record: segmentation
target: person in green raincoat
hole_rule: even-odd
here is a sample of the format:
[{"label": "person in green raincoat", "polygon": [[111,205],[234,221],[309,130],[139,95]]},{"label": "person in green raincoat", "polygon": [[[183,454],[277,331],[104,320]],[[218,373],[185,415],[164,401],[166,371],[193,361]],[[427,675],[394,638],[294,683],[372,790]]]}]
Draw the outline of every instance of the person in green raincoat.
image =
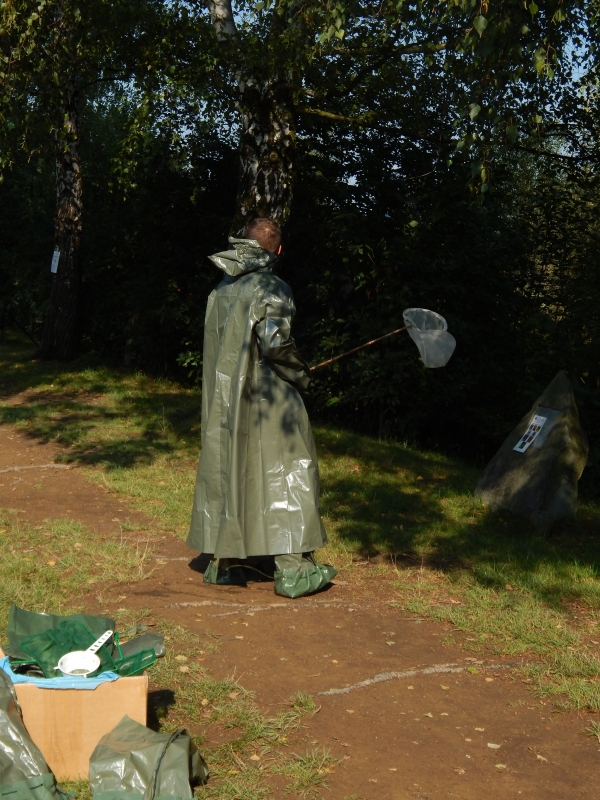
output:
[{"label": "person in green raincoat", "polygon": [[231,250],[213,255],[210,259],[225,275],[208,299],[204,333],[202,400],[202,441],[188,546],[212,557],[203,579],[209,583],[243,583],[243,560],[253,556],[275,556],[275,592],[294,598],[322,589],[337,573],[331,566],[317,563],[312,552],[327,543],[319,506],[319,477],[316,451],[305,406],[298,390],[309,385],[310,368],[297,351],[290,329],[295,310],[292,290],[273,271],[281,250],[281,230],[272,219],[258,218],[248,225],[245,239],[230,238]]}]

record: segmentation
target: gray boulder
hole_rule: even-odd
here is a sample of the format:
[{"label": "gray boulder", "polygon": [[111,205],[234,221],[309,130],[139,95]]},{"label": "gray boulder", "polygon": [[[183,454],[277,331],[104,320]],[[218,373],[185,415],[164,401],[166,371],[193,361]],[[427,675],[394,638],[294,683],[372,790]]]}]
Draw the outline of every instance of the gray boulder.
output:
[{"label": "gray boulder", "polygon": [[547,530],[558,518],[573,518],[577,512],[578,498],[578,481],[587,462],[589,447],[587,436],[581,425],[572,385],[565,372],[561,370],[508,437],[483,472],[476,486],[475,495],[491,510],[505,509],[515,514],[528,515],[538,529]]}]

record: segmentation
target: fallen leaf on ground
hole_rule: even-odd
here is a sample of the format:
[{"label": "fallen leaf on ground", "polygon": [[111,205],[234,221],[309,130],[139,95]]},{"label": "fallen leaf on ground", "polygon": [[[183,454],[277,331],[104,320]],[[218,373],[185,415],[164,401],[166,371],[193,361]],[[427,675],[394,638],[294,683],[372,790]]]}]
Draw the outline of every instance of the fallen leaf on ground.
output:
[{"label": "fallen leaf on ground", "polygon": [[56,562],[54,561],[49,561],[48,560],[47,565],[51,566],[55,566],[56,564]]},{"label": "fallen leaf on ground", "polygon": [[239,692],[237,691],[231,691],[233,692],[229,693],[228,697],[233,700],[237,698],[239,696]]},{"label": "fallen leaf on ground", "polygon": [[180,654],[175,656],[175,660],[179,661],[180,662],[185,662],[188,660],[186,655]]},{"label": "fallen leaf on ground", "polygon": [[369,779],[369,782],[377,783],[377,779]]},{"label": "fallen leaf on ground", "polygon": [[443,690],[449,690],[450,687],[445,685],[440,685]]},{"label": "fallen leaf on ground", "polygon": [[482,727],[476,727],[474,730],[481,732],[483,732],[485,729]]},{"label": "fallen leaf on ground", "polygon": [[347,711],[346,709],[347,713],[351,714],[355,713],[354,710],[351,710],[347,709]]},{"label": "fallen leaf on ground", "polygon": [[426,717],[428,717],[432,718],[433,716],[434,715],[430,712],[427,713],[423,715]]},{"label": "fallen leaf on ground", "polygon": [[541,761],[547,761],[547,759],[539,754],[530,746],[529,745],[527,749],[534,753],[535,754],[537,759]]},{"label": "fallen leaf on ground", "polygon": [[243,639],[245,637],[242,635],[236,635],[235,638],[239,640]]},{"label": "fallen leaf on ground", "polygon": [[260,756],[256,754],[252,754],[254,755],[250,756],[250,760],[257,761],[261,760],[260,759]]},{"label": "fallen leaf on ground", "polygon": [[397,768],[389,768],[389,771],[395,771],[393,772],[397,771]]},{"label": "fallen leaf on ground", "polygon": [[499,763],[500,764],[496,764],[495,767],[496,768],[502,770],[500,769],[505,769],[507,765]]},{"label": "fallen leaf on ground", "polygon": [[395,644],[395,641],[386,641],[386,644],[390,646]]},{"label": "fallen leaf on ground", "polygon": [[209,700],[205,698],[203,698],[201,702],[202,707],[203,706],[207,706],[209,704]]},{"label": "fallen leaf on ground", "polygon": [[189,673],[190,671],[190,667],[186,665],[179,667],[179,671],[183,673]]},{"label": "fallen leaf on ground", "polygon": [[508,584],[506,584],[505,587],[506,590],[509,591],[514,591],[514,587],[512,585]]},{"label": "fallen leaf on ground", "polygon": [[337,664],[338,662],[338,661],[334,659],[333,658],[332,663]]},{"label": "fallen leaf on ground", "polygon": [[494,680],[494,678],[490,677],[486,677],[485,680],[487,682],[493,682]]},{"label": "fallen leaf on ground", "polygon": [[502,746],[501,745],[492,743],[488,743],[487,746],[492,749],[498,749]]},{"label": "fallen leaf on ground", "polygon": [[448,712],[443,712],[439,715],[442,716],[447,716],[449,715]]},{"label": "fallen leaf on ground", "polygon": [[478,670],[474,667],[468,667],[467,670],[469,673],[474,674],[478,674],[479,670]]},{"label": "fallen leaf on ground", "polygon": [[466,772],[464,768],[457,768],[453,770],[457,773],[457,774],[462,775]]},{"label": "fallen leaf on ground", "polygon": [[413,690],[414,688],[414,686],[410,685],[406,688],[409,690]]}]

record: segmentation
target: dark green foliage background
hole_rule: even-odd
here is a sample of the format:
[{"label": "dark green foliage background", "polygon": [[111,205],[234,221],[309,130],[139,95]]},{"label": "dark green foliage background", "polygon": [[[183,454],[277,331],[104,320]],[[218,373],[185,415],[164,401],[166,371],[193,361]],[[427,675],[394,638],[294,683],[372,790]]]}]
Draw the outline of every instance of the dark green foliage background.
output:
[{"label": "dark green foliage background", "polygon": [[[595,494],[600,424],[598,187],[552,161],[508,151],[496,155],[493,189],[482,204],[469,188],[471,169],[466,157],[449,165],[450,120],[446,118],[442,100],[413,121],[415,136],[400,135],[398,127],[359,129],[307,124],[301,129],[298,186],[279,274],[294,288],[298,309],[294,335],[312,364],[401,326],[403,309],[416,304],[442,312],[459,345],[445,370],[425,370],[405,333],[315,374],[307,399],[312,414],[374,435],[416,441],[484,463],[560,368],[568,370],[593,449],[581,487],[587,495]],[[201,370],[202,325],[207,294],[220,278],[205,256],[225,247],[236,191],[237,159],[231,136],[219,135],[216,126],[200,123],[178,138],[158,124],[147,133],[128,168],[135,173],[124,182],[119,152],[129,124],[128,106],[109,97],[89,103],[84,112],[84,312],[81,319],[83,348],[138,369],[196,380]],[[53,166],[45,160],[19,161],[0,187],[0,299],[8,303],[13,320],[37,337],[49,293],[53,230]]]}]

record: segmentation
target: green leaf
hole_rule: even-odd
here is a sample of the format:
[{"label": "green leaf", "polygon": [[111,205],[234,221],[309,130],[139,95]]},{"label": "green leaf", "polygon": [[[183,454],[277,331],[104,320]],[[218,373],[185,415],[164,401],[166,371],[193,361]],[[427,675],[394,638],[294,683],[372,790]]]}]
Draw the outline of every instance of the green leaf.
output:
[{"label": "green leaf", "polygon": [[471,120],[475,119],[480,112],[482,107],[478,104],[474,103],[469,105],[469,115],[471,119]]},{"label": "green leaf", "polygon": [[539,9],[536,3],[535,2],[531,2],[528,8],[533,18]]},{"label": "green leaf", "polygon": [[409,222],[409,227],[414,228],[418,226],[418,221],[414,220],[413,220]]},{"label": "green leaf", "polygon": [[536,70],[540,75],[545,68],[546,60],[546,52],[543,47],[539,47],[535,52],[533,58],[533,63]]},{"label": "green leaf", "polygon": [[509,125],[506,130],[507,139],[511,144],[515,142],[518,136],[518,129],[516,125]]},{"label": "green leaf", "polygon": [[475,28],[481,37],[484,31],[488,24],[488,21],[483,16],[479,15],[474,20],[473,24]]}]

